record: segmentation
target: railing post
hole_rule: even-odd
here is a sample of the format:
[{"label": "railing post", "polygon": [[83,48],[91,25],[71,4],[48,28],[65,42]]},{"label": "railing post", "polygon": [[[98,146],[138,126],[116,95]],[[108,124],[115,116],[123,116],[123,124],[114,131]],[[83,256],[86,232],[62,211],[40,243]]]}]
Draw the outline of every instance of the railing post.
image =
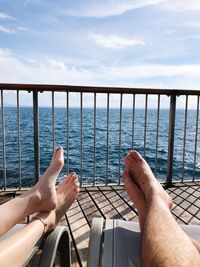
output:
[{"label": "railing post", "polygon": [[39,153],[39,123],[38,100],[38,93],[37,91],[33,91],[33,115],[34,133],[34,155],[35,173],[35,183],[39,180],[40,174],[40,170]]},{"label": "railing post", "polygon": [[7,186],[6,168],[6,145],[5,130],[4,113],[4,93],[2,89],[1,91],[1,114],[2,118],[1,116],[2,130],[2,144],[3,148],[2,146],[3,158],[3,169],[4,185],[4,190],[6,190]]},{"label": "railing post", "polygon": [[170,100],[170,109],[169,124],[169,128],[168,145],[168,153],[167,168],[167,172],[166,187],[168,187],[172,186],[172,182],[173,166],[173,161],[174,143],[175,123],[176,107],[176,95],[171,95]]}]

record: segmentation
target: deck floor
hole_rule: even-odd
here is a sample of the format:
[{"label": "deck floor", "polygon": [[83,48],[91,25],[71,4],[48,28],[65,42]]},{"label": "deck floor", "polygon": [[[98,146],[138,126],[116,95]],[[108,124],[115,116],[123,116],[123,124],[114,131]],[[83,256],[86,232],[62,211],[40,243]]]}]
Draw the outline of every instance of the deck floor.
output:
[{"label": "deck floor", "polygon": [[[61,225],[67,225],[71,236],[72,252],[72,267],[86,266],[87,260],[89,237],[92,218],[98,217],[127,220],[132,221],[138,221],[137,211],[130,201],[123,187],[124,186],[109,186],[105,187],[86,187],[82,188],[76,200],[61,221]],[[177,184],[176,186],[166,190],[171,196],[174,202],[174,205],[172,209],[172,213],[177,221],[178,223],[187,224],[200,224],[200,184]],[[0,197],[0,204],[12,197],[11,193],[10,195]]]}]

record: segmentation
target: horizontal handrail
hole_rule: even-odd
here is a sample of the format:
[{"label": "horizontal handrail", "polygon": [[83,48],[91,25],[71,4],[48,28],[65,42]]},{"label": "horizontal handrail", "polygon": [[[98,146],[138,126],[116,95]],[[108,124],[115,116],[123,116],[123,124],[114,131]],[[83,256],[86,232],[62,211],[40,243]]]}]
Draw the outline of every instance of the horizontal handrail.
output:
[{"label": "horizontal handrail", "polygon": [[4,83],[0,83],[0,90],[31,91],[36,91],[41,92],[46,91],[69,92],[98,93],[111,93],[116,94],[120,93],[129,94],[141,94],[162,95],[178,95],[176,96],[185,95],[200,95],[200,90],[186,89],[166,89],[144,88],[140,88],[118,87],[112,87],[88,86],[66,85],[58,85],[36,84],[16,84]]}]

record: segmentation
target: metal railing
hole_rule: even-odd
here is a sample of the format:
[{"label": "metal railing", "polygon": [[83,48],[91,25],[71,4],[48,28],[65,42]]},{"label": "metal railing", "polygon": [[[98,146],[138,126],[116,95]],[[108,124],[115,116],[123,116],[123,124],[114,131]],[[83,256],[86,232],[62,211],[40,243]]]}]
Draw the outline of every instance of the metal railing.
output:
[{"label": "metal railing", "polygon": [[[128,88],[79,86],[45,85],[11,84],[0,84],[1,96],[1,138],[0,157],[1,161],[0,180],[1,190],[7,190],[14,185],[8,183],[7,176],[8,167],[7,166],[8,157],[7,150],[8,146],[6,141],[7,135],[6,127],[10,127],[6,123],[5,111],[7,108],[4,103],[4,94],[8,91],[12,91],[16,92],[17,131],[17,156],[18,168],[15,188],[20,189],[23,187],[22,182],[22,156],[21,145],[22,139],[21,134],[24,130],[21,126],[21,117],[20,94],[26,91],[32,94],[33,124],[33,142],[34,164],[34,172],[35,182],[39,179],[40,173],[40,118],[40,111],[38,101],[38,96],[45,92],[51,92],[51,103],[47,104],[51,106],[51,133],[52,147],[55,148],[56,133],[55,112],[57,108],[55,106],[55,92],[61,92],[66,94],[65,118],[66,118],[66,135],[61,138],[65,139],[66,149],[66,172],[73,170],[73,163],[70,157],[70,141],[76,138],[72,135],[71,128],[71,122],[75,123],[75,128],[79,129],[77,145],[79,153],[79,166],[77,169],[80,179],[81,186],[87,184],[93,185],[114,183],[119,184],[122,182],[121,175],[123,164],[123,159],[126,153],[131,149],[137,149],[148,161],[158,179],[162,178],[168,187],[177,180],[183,182],[187,180],[196,181],[200,172],[198,161],[199,161],[199,101],[200,91],[185,90]],[[84,115],[85,110],[83,97],[88,94],[93,95],[93,103],[91,102],[90,108],[93,115],[92,123],[88,131],[89,137],[93,139],[93,145],[90,145],[90,151],[84,158],[85,150],[85,140],[88,136],[84,129],[84,123],[89,121],[88,117]],[[78,108],[79,116],[79,122],[73,122],[72,112],[72,107],[70,107],[70,94],[78,93],[80,101]],[[105,107],[102,112],[98,107],[98,102],[97,95],[102,94],[106,95]],[[111,98],[113,94],[119,96],[119,105],[115,113],[111,106]],[[84,163],[91,154],[93,154],[92,167],[85,178],[84,172],[87,167]],[[176,138],[177,123],[176,118],[177,114],[181,119],[184,112],[184,118],[182,119],[184,124],[182,129],[178,125],[179,131],[179,136]],[[188,101],[191,96],[196,104],[188,119]],[[97,126],[99,116],[104,124],[102,138],[99,138],[99,130]],[[185,106],[182,111],[177,109],[177,101],[180,97],[184,97]],[[128,110],[123,106],[127,95],[131,98],[132,105]],[[137,107],[137,101],[139,97],[143,97],[144,103],[144,107],[140,111]],[[157,106],[153,110],[149,104],[149,100],[152,96],[155,97],[154,102]],[[174,155],[177,141],[183,145],[178,145],[178,161]],[[163,107],[162,98],[165,97],[164,102],[168,101],[169,108]],[[174,178],[174,167],[178,173],[178,178]],[[162,169],[166,169],[164,177],[160,177]],[[115,153],[115,161],[109,162]],[[113,119],[117,119],[115,125],[113,123]],[[124,113],[128,118],[125,122]],[[129,123],[125,125],[125,130],[122,123]],[[188,140],[188,134],[192,135]],[[192,150],[190,145],[188,142],[192,143]],[[188,164],[188,152],[190,156]],[[100,166],[100,162],[106,164]],[[116,165],[113,173],[113,165]],[[110,179],[111,173],[114,178]],[[184,135],[181,138],[180,133]],[[136,116],[139,111],[140,115]],[[105,142],[102,141],[104,136]],[[114,145],[110,145],[111,141]],[[113,131],[113,124],[115,128]]]}]

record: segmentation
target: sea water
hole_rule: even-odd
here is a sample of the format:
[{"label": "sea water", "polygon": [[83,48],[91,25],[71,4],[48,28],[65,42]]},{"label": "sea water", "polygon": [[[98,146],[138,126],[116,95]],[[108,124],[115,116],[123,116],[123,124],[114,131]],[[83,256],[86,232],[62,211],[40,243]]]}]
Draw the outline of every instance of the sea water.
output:
[{"label": "sea water", "polygon": [[[120,113],[119,109],[109,109],[109,116],[108,145],[108,165],[106,165],[107,151],[107,109],[96,109],[96,116],[95,182],[100,183],[104,182],[108,173],[108,182],[118,182],[121,177],[125,155],[132,149],[137,149],[143,156],[144,148],[145,109],[136,109],[134,120],[134,135],[133,132],[133,111],[130,109],[123,109],[122,114],[121,134],[120,131]],[[82,163],[81,162],[81,121],[80,108],[69,108],[69,124],[67,125],[67,112],[65,108],[55,108],[54,117],[55,115],[55,146],[62,146],[65,151],[65,164],[58,180],[68,171],[75,171],[79,176],[82,175],[82,183],[92,183],[94,178],[94,110],[89,108],[84,108],[82,115]],[[193,178],[196,129],[196,110],[188,110],[186,133],[185,152],[183,156],[184,136],[184,110],[176,110],[176,117],[173,168],[173,179],[181,179],[184,172],[184,179],[189,179]],[[158,139],[157,162],[155,162],[156,149],[157,109],[149,109],[147,114],[146,143],[145,157],[147,161],[159,180],[166,180],[168,149],[169,111],[164,109],[160,110]],[[34,182],[34,146],[33,123],[33,109],[28,107],[20,107],[20,152],[21,174],[22,186],[31,186]],[[17,186],[19,182],[19,158],[18,135],[17,112],[16,107],[5,107],[4,111],[5,131],[6,171],[7,186]],[[52,112],[51,108],[39,108],[39,136],[40,158],[40,172],[43,173],[50,163],[53,149],[52,130]],[[2,127],[0,130],[0,187],[4,185],[3,170],[3,156]],[[197,142],[197,148],[195,172],[195,178],[200,178],[200,143],[198,135]],[[67,162],[67,142],[68,144],[69,159]],[[121,149],[119,154],[119,139],[121,143]],[[69,131],[69,136],[67,133],[67,126]],[[82,174],[80,170],[82,164]],[[184,170],[183,167],[183,158],[184,160]]]}]

